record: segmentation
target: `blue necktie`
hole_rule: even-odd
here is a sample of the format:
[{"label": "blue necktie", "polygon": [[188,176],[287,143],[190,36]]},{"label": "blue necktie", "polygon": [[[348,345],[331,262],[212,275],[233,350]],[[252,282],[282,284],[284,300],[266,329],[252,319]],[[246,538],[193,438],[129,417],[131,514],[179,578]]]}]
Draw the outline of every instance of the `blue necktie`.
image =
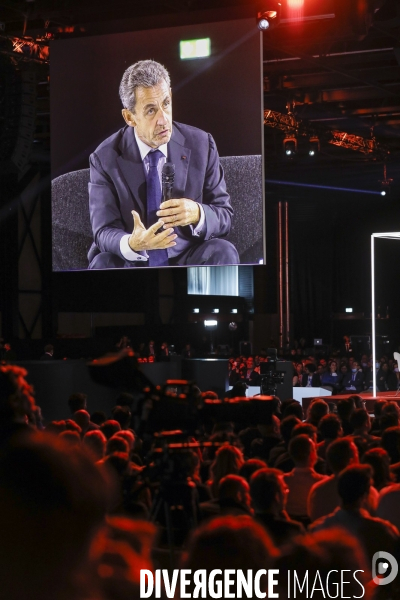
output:
[{"label": "blue necktie", "polygon": [[[158,218],[156,214],[160,206],[162,197],[162,192],[157,168],[159,159],[163,157],[163,153],[159,150],[148,152],[149,168],[147,176],[147,228],[157,222]],[[166,249],[162,249],[158,250],[149,250],[149,266],[164,266],[168,265],[168,254]]]}]

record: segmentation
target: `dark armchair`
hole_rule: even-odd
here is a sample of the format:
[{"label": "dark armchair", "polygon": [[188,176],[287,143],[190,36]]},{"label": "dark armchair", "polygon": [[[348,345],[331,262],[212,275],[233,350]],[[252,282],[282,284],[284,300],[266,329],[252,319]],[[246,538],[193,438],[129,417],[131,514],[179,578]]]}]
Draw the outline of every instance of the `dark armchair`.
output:
[{"label": "dark armchair", "polygon": [[[88,189],[89,168],[61,175],[52,181],[52,224],[53,246],[53,271],[83,270],[88,268],[87,253],[93,240],[89,214]],[[238,250],[241,264],[256,264],[263,256],[263,246],[262,242],[263,232],[262,189],[262,156],[221,157],[221,163],[224,169],[227,186],[234,212],[233,224],[228,238]]]}]

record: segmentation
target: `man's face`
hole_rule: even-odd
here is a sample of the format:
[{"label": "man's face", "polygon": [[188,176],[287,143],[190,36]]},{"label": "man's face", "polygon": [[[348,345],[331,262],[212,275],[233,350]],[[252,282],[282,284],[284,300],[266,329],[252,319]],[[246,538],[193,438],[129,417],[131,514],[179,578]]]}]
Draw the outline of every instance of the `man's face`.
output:
[{"label": "man's face", "polygon": [[131,126],[135,127],[137,135],[141,141],[153,148],[157,148],[161,145],[169,142],[172,132],[172,104],[171,91],[164,80],[157,85],[150,88],[138,87],[135,92],[136,96],[136,103],[134,113],[125,109],[122,111],[125,121]]}]

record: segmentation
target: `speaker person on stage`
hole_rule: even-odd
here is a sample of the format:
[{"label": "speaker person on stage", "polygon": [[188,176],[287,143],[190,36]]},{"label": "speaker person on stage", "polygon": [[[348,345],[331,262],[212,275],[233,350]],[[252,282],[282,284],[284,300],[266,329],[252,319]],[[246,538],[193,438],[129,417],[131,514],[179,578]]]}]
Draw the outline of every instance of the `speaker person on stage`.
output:
[{"label": "speaker person on stage", "polygon": [[103,142],[90,157],[89,207],[94,240],[88,254],[89,269],[126,268],[141,266],[240,264],[236,247],[223,238],[230,232],[233,213],[215,143],[211,135],[197,128],[172,121],[172,101],[169,74],[161,64],[151,60],[144,60],[131,65],[123,75],[119,90],[123,108],[122,113],[126,126]]}]

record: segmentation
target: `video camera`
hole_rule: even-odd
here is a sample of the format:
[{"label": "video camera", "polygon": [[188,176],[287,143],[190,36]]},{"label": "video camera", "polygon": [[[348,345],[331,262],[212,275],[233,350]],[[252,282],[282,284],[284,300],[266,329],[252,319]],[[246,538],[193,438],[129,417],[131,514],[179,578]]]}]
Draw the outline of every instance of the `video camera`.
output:
[{"label": "video camera", "polygon": [[267,348],[267,362],[260,362],[260,371],[261,379],[260,392],[262,395],[275,396],[277,392],[277,386],[283,383],[284,379],[284,371],[277,370],[277,350],[274,348]]},{"label": "video camera", "polygon": [[98,383],[127,391],[135,395],[137,399],[134,411],[139,418],[140,423],[139,434],[153,434],[157,432],[168,430],[181,430],[190,436],[198,433],[204,425],[217,422],[231,422],[240,423],[241,427],[252,426],[261,423],[267,424],[271,419],[274,407],[273,398],[264,395],[253,398],[227,398],[220,400],[209,400],[203,398],[200,391],[194,382],[183,380],[169,380],[162,386],[156,386],[138,369],[137,362],[132,351],[124,350],[118,353],[92,361],[88,366],[91,377]]}]

